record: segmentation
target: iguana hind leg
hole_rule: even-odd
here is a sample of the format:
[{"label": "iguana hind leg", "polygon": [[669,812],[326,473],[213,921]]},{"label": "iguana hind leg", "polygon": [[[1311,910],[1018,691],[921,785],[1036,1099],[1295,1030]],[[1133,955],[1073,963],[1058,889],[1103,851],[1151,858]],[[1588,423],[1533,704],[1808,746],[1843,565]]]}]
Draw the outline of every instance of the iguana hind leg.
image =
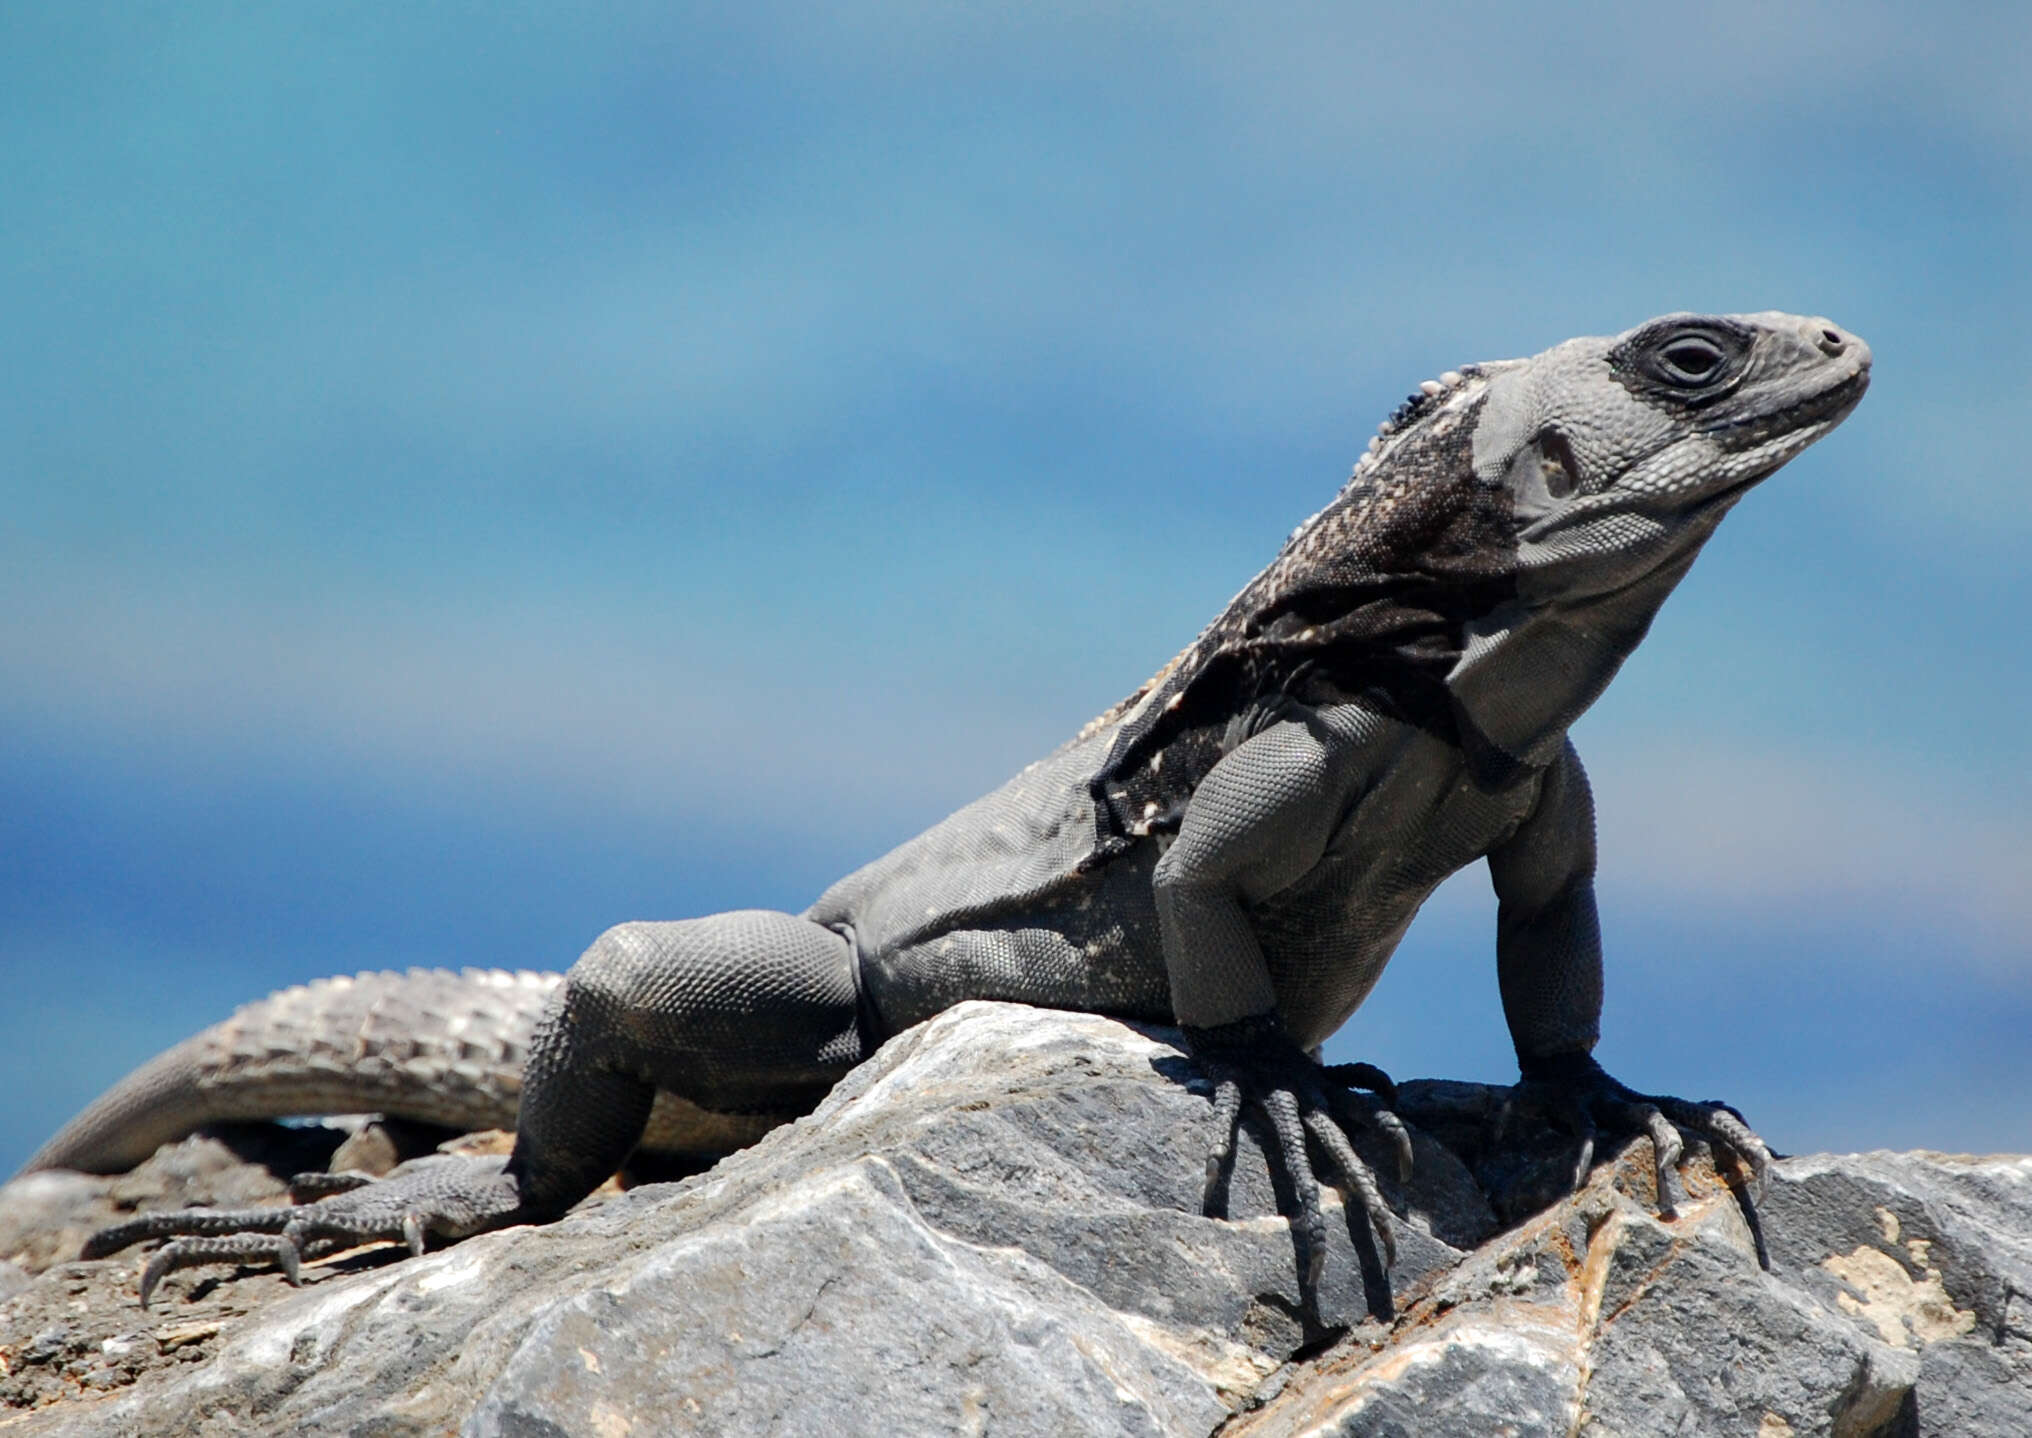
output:
[{"label": "iguana hind leg", "polygon": [[641,1136],[655,1090],[668,1090],[715,1114],[796,1114],[806,1111],[866,1054],[852,945],[840,934],[801,916],[749,909],[686,921],[622,924],[604,934],[573,967],[538,1027],[525,1069],[515,1151],[507,1169],[522,1185],[523,1202],[538,1216],[554,1217],[585,1196],[618,1167]]},{"label": "iguana hind leg", "polygon": [[96,1258],[150,1237],[183,1236],[153,1257],[142,1279],[144,1305],[163,1274],[210,1261],[275,1261],[294,1279],[300,1258],[342,1242],[398,1238],[420,1253],[429,1237],[454,1240],[513,1223],[549,1221],[563,1214],[615,1171],[640,1139],[659,1088],[680,1095],[708,1115],[752,1114],[788,1117],[807,1111],[866,1051],[851,943],[837,932],[797,916],[764,911],[741,911],[689,921],[623,924],[603,935],[570,970],[539,1021],[525,1068],[515,1147],[510,1159],[440,1159],[296,1209],[225,1212],[198,1210],[148,1215],[94,1235],[84,1253]]}]

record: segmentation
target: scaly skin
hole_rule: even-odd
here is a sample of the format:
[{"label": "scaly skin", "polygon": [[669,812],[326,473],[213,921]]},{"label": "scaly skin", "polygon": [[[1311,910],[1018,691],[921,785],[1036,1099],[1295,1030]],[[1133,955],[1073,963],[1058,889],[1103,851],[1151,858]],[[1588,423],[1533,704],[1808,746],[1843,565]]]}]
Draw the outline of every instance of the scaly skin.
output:
[{"label": "scaly skin", "polygon": [[[267,1255],[291,1265],[302,1244],[337,1237],[446,1237],[560,1215],[610,1173],[640,1138],[659,1089],[715,1113],[778,1116],[803,1110],[884,1038],[968,997],[1011,1000],[1178,1023],[1215,1086],[1214,1182],[1245,1106],[1263,1112],[1299,1203],[1298,1226],[1316,1274],[1324,1231],[1309,1141],[1389,1242],[1389,1216],[1341,1125],[1369,1121],[1400,1135],[1380,1073],[1324,1069],[1307,1055],[1362,1003],[1424,898],[1453,871],[1485,859],[1498,896],[1497,975],[1529,1102],[1567,1118],[1588,1158],[1597,1132],[1654,1138],[1667,1202],[1681,1130],[1763,1165],[1766,1148],[1731,1109],[1631,1091],[1592,1064],[1602,993],[1592,798],[1566,729],[1598,697],[1722,518],[1748,490],[1845,418],[1868,385],[1868,346],[1822,319],[1767,314],[1665,317],[1616,337],[1572,340],[1530,359],[1469,367],[1427,384],[1385,424],[1343,489],[1169,666],[1059,750],[919,837],[834,885],[803,915],[743,912],[675,923],[622,925],[599,938],[551,995],[528,1044],[515,1152],[506,1164],[439,1165],[242,1225],[283,1234],[222,1234],[220,1217],[127,1224],[109,1240],[200,1232],[156,1255],[149,1282],[186,1263]],[[1381,1106],[1349,1098],[1349,1083],[1377,1090]]]},{"label": "scaly skin", "polygon": [[[547,999],[564,982],[562,973],[414,969],[320,980],[274,993],[157,1056],[106,1091],[33,1154],[19,1173],[61,1168],[103,1174],[123,1172],[146,1159],[155,1149],[211,1123],[302,1114],[379,1113],[464,1131],[513,1128],[529,1040]],[[709,1114],[670,1094],[660,1095],[641,1146],[644,1150],[672,1155],[719,1154],[744,1146],[775,1124],[752,1116]]]}]

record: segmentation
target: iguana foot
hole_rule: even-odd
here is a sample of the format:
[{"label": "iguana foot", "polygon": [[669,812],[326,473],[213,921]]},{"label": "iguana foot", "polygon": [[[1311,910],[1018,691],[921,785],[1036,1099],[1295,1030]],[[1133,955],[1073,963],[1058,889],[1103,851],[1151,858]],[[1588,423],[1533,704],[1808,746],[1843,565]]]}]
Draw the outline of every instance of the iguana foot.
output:
[{"label": "iguana foot", "polygon": [[1637,1093],[1610,1076],[1587,1054],[1568,1054],[1527,1061],[1504,1115],[1515,1107],[1541,1112],[1578,1136],[1580,1146],[1572,1177],[1572,1188],[1579,1190],[1592,1168],[1597,1135],[1649,1136],[1653,1145],[1659,1213],[1666,1219],[1674,1218],[1685,1197],[1676,1169],[1684,1150],[1682,1130],[1738,1157],[1750,1169],[1755,1187],[1761,1191],[1773,1154],[1735,1109],[1719,1101],[1693,1102],[1675,1097]]},{"label": "iguana foot", "polygon": [[[1273,1014],[1213,1027],[1185,1029],[1194,1058],[1214,1085],[1215,1137],[1207,1156],[1204,1205],[1210,1213],[1232,1158],[1245,1099],[1267,1118],[1274,1140],[1273,1163],[1281,1163],[1300,1209],[1295,1222],[1304,1251],[1303,1289],[1316,1289],[1326,1252],[1326,1222],[1305,1137],[1310,1134],[1353,1195],[1382,1246],[1387,1266],[1394,1265],[1396,1254],[1389,1213],[1372,1172],[1350,1144],[1344,1127],[1366,1122],[1388,1134],[1396,1148],[1400,1180],[1409,1180],[1413,1152],[1408,1131],[1392,1111],[1395,1087],[1382,1071],[1366,1064],[1323,1066],[1300,1050]],[[1381,1104],[1371,1111],[1356,1104],[1347,1090],[1356,1086],[1377,1093]]]},{"label": "iguana foot", "polygon": [[505,1157],[463,1158],[434,1156],[403,1167],[390,1176],[314,1202],[290,1207],[231,1210],[191,1209],[148,1214],[94,1233],[83,1246],[81,1258],[100,1258],[150,1238],[174,1238],[150,1258],[140,1280],[140,1305],[146,1309],[157,1286],[168,1273],[201,1264],[267,1262],[279,1266],[292,1286],[300,1282],[300,1262],[340,1248],[377,1240],[400,1240],[420,1256],[430,1236],[454,1241],[517,1221],[524,1215],[516,1178],[504,1171]]}]

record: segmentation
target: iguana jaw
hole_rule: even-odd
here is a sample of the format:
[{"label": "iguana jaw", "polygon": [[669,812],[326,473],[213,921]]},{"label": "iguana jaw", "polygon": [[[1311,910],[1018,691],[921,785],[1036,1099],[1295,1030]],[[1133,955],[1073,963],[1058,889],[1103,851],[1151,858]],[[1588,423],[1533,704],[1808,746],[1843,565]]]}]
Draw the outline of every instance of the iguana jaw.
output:
[{"label": "iguana jaw", "polygon": [[[1859,368],[1783,410],[1722,422],[1701,431],[1701,439],[1732,456],[1736,463],[1717,468],[1718,478],[1691,500],[1684,493],[1674,496],[1678,527],[1707,533],[1742,496],[1841,423],[1866,392],[1870,378],[1869,355],[1865,348]],[[1603,511],[1621,506],[1603,505]],[[1649,503],[1634,507],[1648,510]]]},{"label": "iguana jaw", "polygon": [[1732,489],[1742,490],[1764,478],[1837,426],[1859,402],[1869,385],[1871,356],[1864,346],[1851,369],[1825,387],[1776,412],[1722,420],[1701,431],[1711,442],[1750,461],[1751,469]]}]

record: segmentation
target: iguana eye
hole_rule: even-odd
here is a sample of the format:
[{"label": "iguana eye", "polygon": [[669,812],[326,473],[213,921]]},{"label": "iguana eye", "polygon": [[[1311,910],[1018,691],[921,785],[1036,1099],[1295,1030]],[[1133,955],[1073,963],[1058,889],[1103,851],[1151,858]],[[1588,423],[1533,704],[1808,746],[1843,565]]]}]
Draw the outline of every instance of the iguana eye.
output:
[{"label": "iguana eye", "polygon": [[1675,316],[1639,329],[1614,348],[1608,357],[1610,367],[1625,383],[1673,404],[1696,408],[1713,403],[1731,391],[1749,373],[1749,359],[1754,346],[1754,333],[1731,317]]},{"label": "iguana eye", "polygon": [[1659,357],[1661,370],[1666,377],[1679,382],[1696,385],[1706,382],[1723,363],[1725,357],[1719,346],[1704,336],[1689,334],[1676,337],[1663,347]]}]

